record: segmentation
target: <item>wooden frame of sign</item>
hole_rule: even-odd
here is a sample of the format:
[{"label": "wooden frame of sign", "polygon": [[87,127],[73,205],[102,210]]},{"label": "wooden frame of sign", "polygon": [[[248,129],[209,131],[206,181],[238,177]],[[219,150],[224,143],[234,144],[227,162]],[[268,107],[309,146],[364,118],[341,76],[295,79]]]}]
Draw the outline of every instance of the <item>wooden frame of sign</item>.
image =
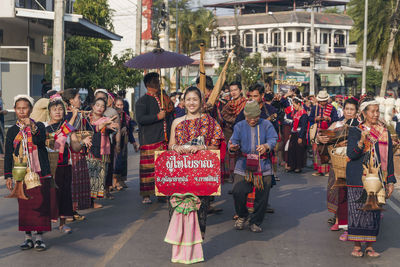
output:
[{"label": "wooden frame of sign", "polygon": [[[220,196],[221,194],[221,172],[220,151],[218,150],[207,150],[206,153],[210,152],[215,153],[218,159],[218,164],[217,168],[213,168],[214,172],[217,176],[219,180],[218,181],[218,186],[216,187],[214,186],[214,192],[206,195],[204,196]],[[166,152],[174,153],[176,152],[163,150],[164,151],[155,151],[155,168],[156,168],[157,163],[156,165],[157,160],[162,154]],[[209,177],[203,177],[199,178],[205,183],[209,182],[214,182],[213,185],[216,185],[215,184],[215,176],[213,177],[207,176]],[[157,182],[158,177],[155,177],[155,195],[158,196],[168,196],[161,192],[160,193],[159,187],[158,189],[156,180]],[[182,156],[190,157],[201,154],[204,154],[205,151],[200,151],[195,154],[187,154],[181,155],[175,154],[179,157]],[[200,171],[197,173],[202,173],[203,168],[197,168]],[[176,168],[183,169],[185,168],[179,166]],[[193,193],[191,192],[178,192],[181,193]],[[177,178],[167,178],[170,179],[179,179]],[[157,172],[156,169],[155,170],[155,176]],[[196,181],[198,180],[195,177]],[[207,179],[210,178],[210,180]],[[201,196],[203,195],[198,195]]]}]

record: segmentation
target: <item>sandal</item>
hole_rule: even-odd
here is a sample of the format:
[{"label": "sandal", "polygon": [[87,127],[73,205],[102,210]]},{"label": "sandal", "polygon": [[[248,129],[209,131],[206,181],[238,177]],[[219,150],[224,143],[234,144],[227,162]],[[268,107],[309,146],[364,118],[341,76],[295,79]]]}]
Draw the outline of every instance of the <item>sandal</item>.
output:
[{"label": "sandal", "polygon": [[143,204],[152,204],[152,202],[150,198],[143,198],[142,203]]},{"label": "sandal", "polygon": [[330,229],[332,231],[339,231],[339,225],[338,224],[334,224]]},{"label": "sandal", "polygon": [[365,254],[367,257],[376,258],[380,257],[380,254],[375,251],[375,250],[371,248],[367,248],[366,250],[365,248]]},{"label": "sandal", "polygon": [[85,216],[81,215],[75,211],[73,216],[74,220],[79,221],[85,220],[86,219]]},{"label": "sandal", "polygon": [[323,174],[318,172],[316,172],[311,175],[313,176],[323,176]]},{"label": "sandal", "polygon": [[364,254],[361,249],[362,248],[354,248],[351,254],[351,256],[358,258],[360,258],[364,256]]},{"label": "sandal", "polygon": [[347,241],[348,239],[348,233],[349,232],[345,231],[344,232],[339,238],[340,241]]},{"label": "sandal", "polygon": [[328,222],[327,220],[328,224],[334,225],[336,221],[336,217],[335,216],[329,219],[328,218]]},{"label": "sandal", "polygon": [[68,234],[72,233],[72,229],[66,225],[65,224],[61,226],[60,225],[59,229],[62,233],[67,234]]}]

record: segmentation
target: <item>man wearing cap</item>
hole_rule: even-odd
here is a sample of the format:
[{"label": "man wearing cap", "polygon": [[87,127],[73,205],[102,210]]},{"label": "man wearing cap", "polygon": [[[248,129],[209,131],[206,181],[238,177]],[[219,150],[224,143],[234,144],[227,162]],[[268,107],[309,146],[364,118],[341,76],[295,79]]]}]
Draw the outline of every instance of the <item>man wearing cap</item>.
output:
[{"label": "man wearing cap", "polygon": [[[262,224],[268,203],[269,193],[271,186],[272,174],[273,174],[271,162],[268,156],[268,152],[275,147],[278,137],[273,125],[267,120],[260,118],[261,111],[259,104],[255,101],[249,101],[244,108],[245,119],[237,123],[234,127],[234,131],[229,143],[229,152],[240,152],[234,169],[235,181],[233,192],[236,213],[239,217],[235,223],[235,228],[240,231],[249,225],[251,232],[262,232],[260,225]],[[246,206],[246,203],[252,194],[254,197],[254,202]],[[253,211],[250,215],[248,207]]]},{"label": "man wearing cap", "polygon": [[[329,128],[332,123],[339,120],[336,108],[331,104],[327,104],[330,97],[326,90],[321,90],[318,94],[316,98],[318,102],[311,110],[311,115],[310,113],[309,120],[310,124],[316,124],[317,130],[317,134],[321,130],[325,130]],[[314,164],[314,168],[317,172],[312,175],[317,176],[322,176],[329,173],[329,166],[328,162],[322,162],[320,153],[317,148],[317,144],[313,143]],[[316,140],[311,140],[312,143]]]}]

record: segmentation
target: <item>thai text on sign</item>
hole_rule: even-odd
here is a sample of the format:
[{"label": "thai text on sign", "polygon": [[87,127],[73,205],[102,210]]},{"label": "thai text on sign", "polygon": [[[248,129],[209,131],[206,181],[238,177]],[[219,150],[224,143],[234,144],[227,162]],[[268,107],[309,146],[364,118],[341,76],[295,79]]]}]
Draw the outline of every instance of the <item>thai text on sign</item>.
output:
[{"label": "thai text on sign", "polygon": [[156,152],[155,169],[155,187],[157,196],[168,196],[177,193],[192,193],[198,196],[203,196],[220,195],[221,187],[221,176],[219,151],[200,151],[194,154],[183,154],[181,155],[173,151]]}]

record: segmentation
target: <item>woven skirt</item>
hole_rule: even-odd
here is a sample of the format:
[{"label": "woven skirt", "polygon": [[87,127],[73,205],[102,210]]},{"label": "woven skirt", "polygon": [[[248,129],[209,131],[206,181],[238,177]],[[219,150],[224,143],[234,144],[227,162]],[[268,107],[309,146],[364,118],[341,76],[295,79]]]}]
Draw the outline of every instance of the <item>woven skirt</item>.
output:
[{"label": "woven skirt", "polygon": [[328,211],[333,213],[336,214],[338,208],[339,196],[339,187],[332,188],[336,180],[335,175],[333,169],[330,169],[328,181],[327,190],[327,205]]},{"label": "woven skirt", "polygon": [[363,188],[359,187],[348,187],[348,194],[347,192],[348,200],[348,240],[358,242],[375,242],[380,228],[380,223],[381,211],[361,211],[360,208],[362,208],[364,204],[363,201],[359,201],[363,193]]},{"label": "woven skirt", "polygon": [[27,200],[18,199],[19,213],[19,231],[51,231],[51,190],[55,191],[51,187],[51,178],[40,178],[41,186],[27,190],[24,184],[25,194],[30,198]]},{"label": "woven skirt", "polygon": [[106,160],[104,160],[93,158],[88,158],[87,160],[90,182],[90,184],[91,198],[95,199],[98,198],[102,198],[104,197],[105,185],[106,174],[108,166]]},{"label": "woven skirt", "polygon": [[160,151],[166,149],[166,144],[163,142],[159,142],[159,143],[147,145],[140,146],[140,169],[139,173],[140,177],[140,195],[144,197],[154,195],[155,189],[155,172],[154,174],[155,168],[155,151]]},{"label": "woven skirt", "polygon": [[81,153],[77,153],[71,152],[72,168],[72,198],[73,202],[78,202],[78,209],[81,210],[90,208],[90,181],[88,169],[87,162],[85,154]]}]

